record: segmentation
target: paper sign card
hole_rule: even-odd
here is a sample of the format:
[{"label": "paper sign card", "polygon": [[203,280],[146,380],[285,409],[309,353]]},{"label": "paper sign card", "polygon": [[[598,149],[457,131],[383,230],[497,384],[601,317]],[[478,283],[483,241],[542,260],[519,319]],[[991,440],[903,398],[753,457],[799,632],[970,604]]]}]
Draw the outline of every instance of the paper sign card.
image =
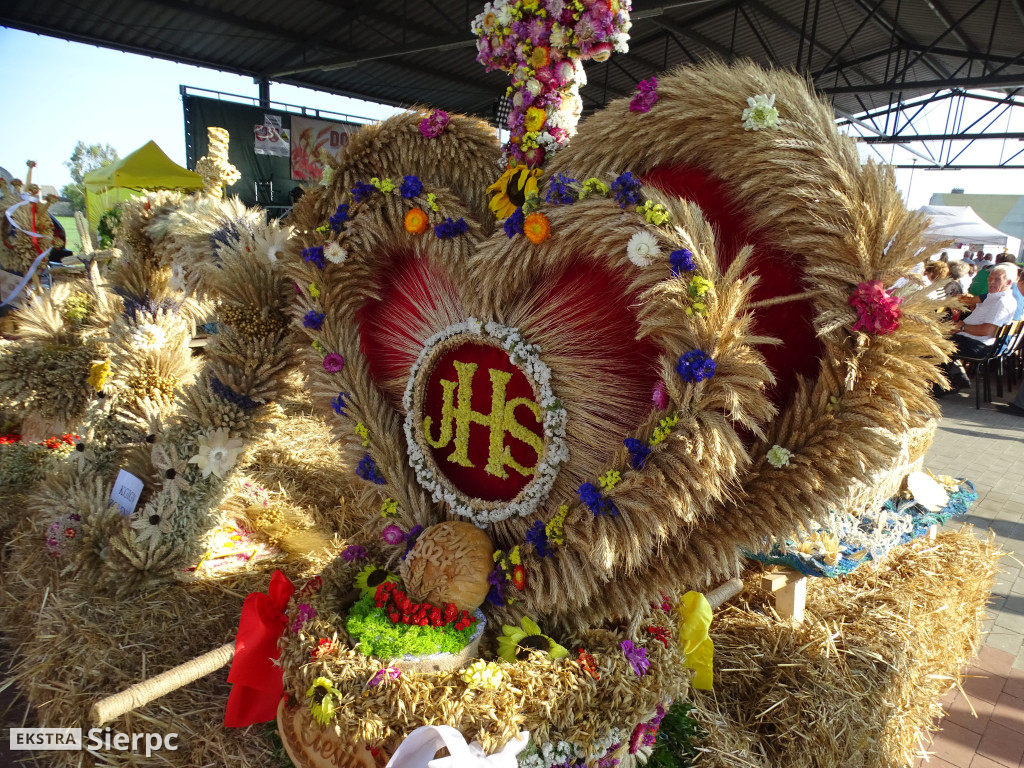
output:
[{"label": "paper sign card", "polygon": [[117,504],[122,515],[130,515],[135,509],[143,489],[143,481],[125,470],[120,469],[110,496],[111,502]]}]

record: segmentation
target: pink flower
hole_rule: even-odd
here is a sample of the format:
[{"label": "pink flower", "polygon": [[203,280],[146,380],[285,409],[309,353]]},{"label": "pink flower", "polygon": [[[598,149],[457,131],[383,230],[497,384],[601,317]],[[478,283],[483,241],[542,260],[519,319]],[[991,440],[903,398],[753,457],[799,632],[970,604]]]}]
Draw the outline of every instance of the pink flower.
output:
[{"label": "pink flower", "polygon": [[450,119],[448,113],[439,109],[431,111],[430,115],[422,120],[419,125],[419,130],[422,135],[427,138],[436,138],[442,134]]},{"label": "pink flower", "polygon": [[664,382],[659,380],[654,386],[652,393],[652,400],[655,406],[660,410],[665,410],[669,404],[669,396]]},{"label": "pink flower", "polygon": [[401,673],[399,669],[390,666],[381,669],[376,672],[367,683],[368,687],[373,688],[378,686],[390,679],[398,679]]},{"label": "pink flower", "polygon": [[344,367],[345,361],[342,355],[335,353],[328,353],[323,360],[323,368],[329,373],[336,373],[341,371]]},{"label": "pink flower", "polygon": [[904,300],[900,297],[894,297],[887,293],[881,279],[868,282],[861,282],[849,302],[857,311],[858,319],[851,329],[855,331],[860,330],[870,334],[884,335],[894,332],[899,326],[899,320],[901,313],[899,306]]},{"label": "pink flower", "polygon": [[382,532],[382,536],[386,543],[393,546],[396,546],[404,542],[405,538],[405,532],[395,524],[389,524]]},{"label": "pink flower", "polygon": [[637,87],[638,91],[631,101],[629,107],[630,111],[647,113],[658,99],[658,95],[656,91],[657,81],[657,77],[652,77],[648,80],[640,81]]}]

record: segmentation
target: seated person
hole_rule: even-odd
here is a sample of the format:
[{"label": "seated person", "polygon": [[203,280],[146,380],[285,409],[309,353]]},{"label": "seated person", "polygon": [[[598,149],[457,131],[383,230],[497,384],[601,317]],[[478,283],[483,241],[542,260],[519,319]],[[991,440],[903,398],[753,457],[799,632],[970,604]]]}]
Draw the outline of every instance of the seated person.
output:
[{"label": "seated person", "polygon": [[948,298],[964,294],[970,282],[969,273],[969,265],[962,260],[950,262],[948,267],[950,279],[945,284],[945,296]]},{"label": "seated person", "polygon": [[[981,357],[988,354],[1000,327],[1012,321],[1016,308],[1016,303],[1010,290],[1017,277],[1016,266],[1004,263],[993,267],[988,274],[988,293],[986,297],[965,320],[954,324],[957,331],[952,338],[956,347],[956,353],[970,357]],[[943,365],[944,371],[956,387],[967,386],[969,382],[958,365],[954,361]],[[937,390],[936,394],[946,394]]]}]

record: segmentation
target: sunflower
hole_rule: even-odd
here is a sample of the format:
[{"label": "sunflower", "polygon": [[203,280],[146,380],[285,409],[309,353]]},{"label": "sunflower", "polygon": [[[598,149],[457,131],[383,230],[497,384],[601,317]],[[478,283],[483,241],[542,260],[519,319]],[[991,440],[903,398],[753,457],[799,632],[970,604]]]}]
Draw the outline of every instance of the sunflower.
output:
[{"label": "sunflower", "polygon": [[330,679],[323,677],[317,677],[312,685],[306,692],[306,696],[310,701],[310,708],[314,719],[323,726],[328,725],[333,718],[335,709],[336,701],[340,699],[340,693],[333,685]]},{"label": "sunflower", "polygon": [[354,587],[360,590],[363,596],[375,596],[378,586],[386,581],[394,583],[399,583],[399,578],[386,570],[372,565],[368,565],[359,572],[354,580]]},{"label": "sunflower", "polygon": [[530,653],[535,651],[546,653],[552,659],[565,657],[568,653],[567,649],[557,643],[549,637],[541,633],[539,626],[528,617],[524,616],[521,621],[521,626],[503,626],[503,636],[498,639],[498,654],[504,659],[512,663],[528,658]]},{"label": "sunflower", "polygon": [[498,219],[505,219],[524,203],[529,195],[538,193],[538,179],[543,172],[539,169],[530,169],[524,164],[519,164],[506,170],[499,179],[487,188],[487,192],[494,193],[488,206]]}]

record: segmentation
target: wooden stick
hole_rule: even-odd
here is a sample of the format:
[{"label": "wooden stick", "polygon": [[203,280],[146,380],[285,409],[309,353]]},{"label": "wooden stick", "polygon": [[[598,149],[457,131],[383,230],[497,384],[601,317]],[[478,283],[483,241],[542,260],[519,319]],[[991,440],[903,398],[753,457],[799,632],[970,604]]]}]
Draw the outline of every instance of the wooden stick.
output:
[{"label": "wooden stick", "polygon": [[148,680],[134,685],[122,692],[103,699],[95,703],[90,711],[90,717],[93,723],[98,726],[146,704],[168,693],[205,676],[225,666],[233,656],[236,644],[231,642],[190,661],[166,671]]}]

